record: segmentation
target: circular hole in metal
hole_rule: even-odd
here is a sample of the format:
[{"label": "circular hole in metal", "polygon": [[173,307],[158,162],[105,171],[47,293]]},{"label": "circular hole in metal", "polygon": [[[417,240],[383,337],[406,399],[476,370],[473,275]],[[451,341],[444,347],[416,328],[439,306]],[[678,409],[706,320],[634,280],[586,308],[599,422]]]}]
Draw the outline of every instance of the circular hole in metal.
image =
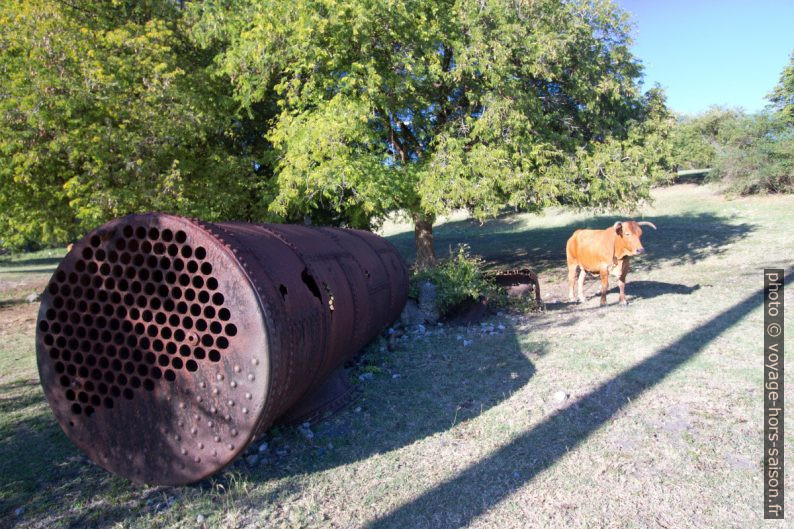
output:
[{"label": "circular hole in metal", "polygon": [[197,262],[193,260],[189,260],[187,264],[187,268],[188,272],[192,273],[196,273],[197,272],[199,267]]},{"label": "circular hole in metal", "polygon": [[229,320],[231,315],[229,310],[225,308],[221,308],[218,312],[218,316],[220,320],[224,321],[228,321]]},{"label": "circular hole in metal", "polygon": [[235,325],[230,323],[226,325],[225,329],[225,333],[229,336],[235,336],[237,333],[237,329]]},{"label": "circular hole in metal", "polygon": [[193,301],[195,299],[196,295],[194,290],[190,288],[189,288],[185,290],[185,299],[189,301]]},{"label": "circular hole in metal", "polygon": [[213,349],[209,351],[208,359],[214,362],[218,362],[220,359],[220,355],[219,351]]},{"label": "circular hole in metal", "polygon": [[206,320],[202,319],[197,319],[195,322],[195,326],[197,330],[203,332],[207,330],[208,326]]},{"label": "circular hole in metal", "polygon": [[71,407],[71,409],[72,413],[77,414],[81,414],[82,410],[82,407],[77,403],[73,403]]},{"label": "circular hole in metal", "polygon": [[189,346],[185,344],[184,344],[180,346],[179,351],[180,355],[185,356],[185,357],[190,356],[191,351]]},{"label": "circular hole in metal", "polygon": [[191,359],[186,361],[185,366],[188,371],[193,372],[197,371],[198,367],[198,365],[195,361]]},{"label": "circular hole in metal", "polygon": [[[84,259],[88,260],[92,258],[93,256],[93,250],[89,247],[85,247],[82,252],[82,255]],[[62,278],[58,280],[62,281]]]},{"label": "circular hole in metal", "polygon": [[147,378],[143,382],[143,386],[145,390],[149,391],[153,391],[154,389],[154,384],[152,380]]},{"label": "circular hole in metal", "polygon": [[147,233],[146,229],[142,226],[138,226],[135,231],[135,234],[138,239],[142,239],[146,238]]},{"label": "circular hole in metal", "polygon": [[102,249],[100,248],[95,251],[95,258],[100,261],[104,261],[106,256],[106,252]]},{"label": "circular hole in metal", "polygon": [[217,338],[216,342],[216,346],[221,349],[225,349],[228,348],[229,344],[228,340],[225,336],[221,336]]},{"label": "circular hole in metal", "polygon": [[198,246],[195,251],[195,255],[197,259],[202,260],[207,256],[206,251],[204,247]]},{"label": "circular hole in metal", "polygon": [[219,306],[223,304],[224,300],[224,295],[218,292],[212,295],[212,301],[214,304]]},{"label": "circular hole in metal", "polygon": [[123,392],[122,392],[124,397],[129,400],[132,400],[134,396],[134,392],[129,388],[124,388]]},{"label": "circular hole in metal", "polygon": [[181,369],[183,366],[183,362],[181,358],[179,357],[173,357],[172,360],[172,366],[176,369]]},{"label": "circular hole in metal", "polygon": [[160,366],[167,367],[170,363],[170,357],[164,354],[159,356],[157,361]]},{"label": "circular hole in metal", "polygon": [[150,376],[157,380],[161,378],[162,374],[162,371],[157,367],[153,367],[150,371]]},{"label": "circular hole in metal", "polygon": [[196,347],[193,351],[193,356],[198,359],[200,360],[205,358],[206,354],[205,350],[204,349],[200,347]]},{"label": "circular hole in metal", "polygon": [[213,277],[211,277],[207,279],[206,284],[207,288],[211,290],[216,290],[218,287],[218,281]]},{"label": "circular hole in metal", "polygon": [[164,378],[169,381],[173,381],[177,378],[176,377],[175,373],[170,369],[166,369],[164,372]]},{"label": "circular hole in metal", "polygon": [[205,334],[202,336],[201,343],[206,347],[210,347],[214,344],[214,340],[212,336],[209,334]]}]

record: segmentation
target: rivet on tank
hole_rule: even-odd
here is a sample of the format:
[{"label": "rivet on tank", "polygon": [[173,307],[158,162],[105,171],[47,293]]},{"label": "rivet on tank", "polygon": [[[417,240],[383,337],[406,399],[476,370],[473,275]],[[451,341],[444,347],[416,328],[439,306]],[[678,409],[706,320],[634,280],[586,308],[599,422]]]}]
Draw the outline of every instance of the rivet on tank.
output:
[{"label": "rivet on tank", "polygon": [[407,296],[407,271],[398,253],[385,239],[365,231],[272,224],[210,223],[164,214],[131,215],[108,223],[77,242],[56,269],[41,301],[36,340],[40,378],[53,413],[68,437],[95,462],[115,473],[137,482],[177,485],[201,480],[233,461],[251,441],[262,435],[275,421],[302,421],[343,405],[350,390],[340,366],[400,315]]}]

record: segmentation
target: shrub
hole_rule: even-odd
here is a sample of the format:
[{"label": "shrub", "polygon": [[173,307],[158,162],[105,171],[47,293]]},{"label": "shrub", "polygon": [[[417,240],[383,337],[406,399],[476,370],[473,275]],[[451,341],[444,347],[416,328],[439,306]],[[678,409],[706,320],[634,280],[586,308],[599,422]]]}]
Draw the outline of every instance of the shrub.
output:
[{"label": "shrub", "polygon": [[492,305],[499,306],[504,304],[506,297],[503,290],[483,271],[484,260],[480,257],[471,254],[468,245],[463,244],[458,246],[456,250],[450,252],[450,257],[442,261],[434,267],[414,270],[411,276],[409,286],[409,297],[418,299],[420,285],[425,281],[429,281],[435,285],[437,290],[437,303],[439,311],[442,316],[448,313],[452,308],[469,299],[475,300],[483,297]]}]

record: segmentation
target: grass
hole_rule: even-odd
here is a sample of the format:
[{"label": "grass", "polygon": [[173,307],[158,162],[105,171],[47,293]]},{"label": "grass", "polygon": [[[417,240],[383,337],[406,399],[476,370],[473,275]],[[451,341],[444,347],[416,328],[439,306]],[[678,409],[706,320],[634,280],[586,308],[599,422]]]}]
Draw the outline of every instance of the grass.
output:
[{"label": "grass", "polygon": [[[293,428],[273,429],[263,440],[268,446],[253,465],[242,459],[209,481],[183,488],[135,486],[87,462],[65,438],[47,408],[38,385],[33,348],[36,305],[23,301],[26,294],[42,289],[60,254],[6,257],[0,262],[0,437],[0,527],[199,527],[198,515],[207,527],[675,527],[761,527],[762,349],[761,268],[790,267],[794,259],[794,196],[756,197],[727,201],[706,187],[680,185],[656,191],[654,205],[641,212],[660,228],[642,236],[648,254],[633,263],[627,290],[630,306],[618,307],[616,287],[609,292],[607,308],[598,308],[598,280],[588,279],[584,306],[565,303],[564,243],[574,228],[608,226],[617,218],[556,211],[543,216],[508,215],[481,225],[459,216],[436,228],[437,249],[466,241],[494,267],[528,266],[540,272],[547,311],[539,315],[497,314],[481,326],[432,328],[430,334],[407,334],[390,353],[382,340],[372,344],[352,369],[361,399],[329,420],[312,426],[312,439]],[[385,232],[406,256],[411,256],[412,235],[405,226],[389,225]],[[361,382],[356,375],[366,372],[374,375]]]}]

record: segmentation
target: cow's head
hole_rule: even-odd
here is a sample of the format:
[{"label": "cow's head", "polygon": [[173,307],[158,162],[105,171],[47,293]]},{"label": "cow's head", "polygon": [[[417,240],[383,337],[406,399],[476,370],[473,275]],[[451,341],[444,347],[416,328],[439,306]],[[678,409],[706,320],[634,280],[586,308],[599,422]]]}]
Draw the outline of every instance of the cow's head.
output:
[{"label": "cow's head", "polygon": [[637,222],[635,221],[619,221],[614,224],[613,228],[618,236],[615,247],[617,257],[620,258],[637,255],[644,253],[644,248],[641,242],[642,231],[641,226],[646,225],[656,229],[656,227],[653,223],[646,221]]}]

